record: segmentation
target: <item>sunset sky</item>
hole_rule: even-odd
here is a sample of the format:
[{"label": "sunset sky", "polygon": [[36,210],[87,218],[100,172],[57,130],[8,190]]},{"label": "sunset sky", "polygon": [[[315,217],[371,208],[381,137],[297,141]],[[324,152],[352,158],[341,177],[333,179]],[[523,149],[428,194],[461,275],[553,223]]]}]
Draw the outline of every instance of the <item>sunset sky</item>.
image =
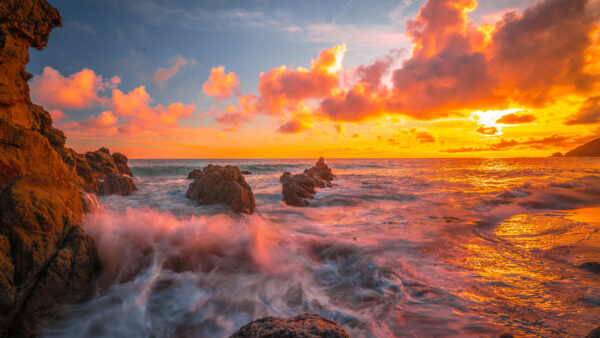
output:
[{"label": "sunset sky", "polygon": [[54,125],[66,133],[68,145],[81,152],[105,146],[134,158],[229,158],[390,157],[489,157],[544,156],[566,150],[600,136],[600,0],[480,0],[316,1],[68,0],[49,0],[62,14],[64,27],[53,30],[46,50],[32,50],[28,71],[35,75],[30,82],[32,100],[53,114]]}]

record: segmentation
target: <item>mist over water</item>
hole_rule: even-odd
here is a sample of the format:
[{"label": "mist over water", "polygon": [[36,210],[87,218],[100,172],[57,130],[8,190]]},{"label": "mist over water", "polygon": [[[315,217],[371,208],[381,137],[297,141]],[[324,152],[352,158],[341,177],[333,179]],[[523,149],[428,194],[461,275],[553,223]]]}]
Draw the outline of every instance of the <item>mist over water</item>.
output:
[{"label": "mist over water", "polygon": [[[600,159],[545,158],[539,159],[337,159],[326,160],[336,176],[334,187],[319,190],[312,208],[287,207],[281,200],[281,185],[278,180],[283,171],[298,172],[314,164],[313,160],[130,160],[138,191],[130,196],[101,197],[99,209],[85,220],[84,230],[95,239],[104,268],[90,299],[67,309],[66,313],[42,331],[44,337],[73,337],[228,336],[253,319],[270,315],[290,317],[310,310],[336,321],[352,336],[365,337],[410,336],[492,336],[506,331],[517,335],[582,336],[598,325],[600,314],[600,277],[576,266],[587,261],[600,261]],[[185,197],[188,172],[211,163],[236,165],[253,173],[245,178],[254,191],[258,210],[252,215],[238,215],[221,205],[199,207]]]}]

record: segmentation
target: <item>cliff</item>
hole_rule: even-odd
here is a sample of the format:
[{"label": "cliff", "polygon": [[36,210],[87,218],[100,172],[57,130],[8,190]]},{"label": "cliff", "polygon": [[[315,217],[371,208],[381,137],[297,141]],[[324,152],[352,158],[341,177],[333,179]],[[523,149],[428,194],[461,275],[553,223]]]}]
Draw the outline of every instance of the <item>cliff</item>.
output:
[{"label": "cliff", "polygon": [[600,157],[600,138],[594,140],[580,146],[568,152],[563,156],[567,157]]},{"label": "cliff", "polygon": [[24,70],[28,60],[28,47],[41,49],[46,46],[51,29],[62,25],[61,14],[44,0],[3,0],[0,4],[0,337],[20,337],[33,335],[45,321],[57,314],[64,304],[80,300],[88,294],[100,266],[94,242],[80,227],[83,214],[91,210],[91,205],[86,202],[86,191],[94,191],[99,184],[97,176],[83,156],[65,147],[65,136],[60,130],[53,128],[50,114],[31,102],[27,81],[33,76]]}]

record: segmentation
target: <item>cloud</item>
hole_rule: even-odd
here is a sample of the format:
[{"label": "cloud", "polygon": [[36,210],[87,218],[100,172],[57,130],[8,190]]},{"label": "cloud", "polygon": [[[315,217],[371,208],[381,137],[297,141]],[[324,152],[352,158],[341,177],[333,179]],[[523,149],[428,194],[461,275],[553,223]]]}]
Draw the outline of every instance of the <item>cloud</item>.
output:
[{"label": "cloud", "polygon": [[483,135],[496,135],[498,132],[498,128],[496,127],[480,127],[475,131]]},{"label": "cloud", "polygon": [[65,119],[68,119],[68,115],[65,114],[62,110],[56,109],[50,109],[48,111],[51,116],[53,122],[58,122]]},{"label": "cloud", "polygon": [[309,128],[305,124],[298,120],[291,120],[279,126],[277,130],[277,132],[285,134],[289,134],[301,132],[302,131],[307,129]]},{"label": "cloud", "polygon": [[496,119],[496,123],[503,124],[510,124],[508,125],[521,124],[531,123],[535,121],[536,121],[536,117],[532,114],[527,114],[519,115],[512,113],[503,116],[497,120]]},{"label": "cloud", "polygon": [[256,97],[251,94],[238,97],[238,106],[230,105],[227,106],[224,111],[220,112],[216,119],[219,124],[226,126],[225,131],[236,131],[242,123],[251,121],[256,110]]},{"label": "cloud", "polygon": [[35,102],[49,109],[85,109],[101,105],[105,105],[109,100],[105,97],[101,97],[97,94],[108,89],[116,87],[121,81],[120,77],[114,76],[108,81],[103,80],[101,76],[95,74],[93,70],[86,68],[75,74],[65,77],[56,70],[50,67],[45,67],[42,74],[34,78],[31,84],[31,94]]},{"label": "cloud", "polygon": [[555,134],[551,136],[539,138],[531,138],[519,140],[510,139],[510,140],[501,139],[499,142],[486,145],[482,147],[468,147],[448,149],[442,150],[442,152],[453,153],[470,152],[493,151],[501,151],[516,148],[524,148],[545,149],[559,147],[563,147],[575,144],[589,137],[568,136],[562,135],[560,136]]},{"label": "cloud", "polygon": [[367,26],[363,27],[352,25],[339,25],[334,23],[310,24],[304,30],[306,33],[306,40],[311,42],[326,43],[335,43],[344,42],[350,45],[373,47],[388,47],[393,48],[399,45],[405,44],[409,42],[405,34],[399,32],[397,28],[393,26]]},{"label": "cloud", "polygon": [[180,56],[178,56],[169,61],[173,65],[168,68],[159,68],[155,73],[153,77],[153,81],[156,82],[159,87],[164,90],[165,88],[165,82],[177,74],[180,68],[188,64],[195,64],[195,60],[188,60]]},{"label": "cloud", "polygon": [[419,142],[423,144],[426,143],[434,143],[435,141],[435,137],[429,133],[427,132],[417,132],[416,134],[416,138]]},{"label": "cloud", "polygon": [[181,127],[179,120],[191,116],[196,109],[193,105],[185,105],[179,102],[172,103],[165,107],[161,105],[150,106],[151,98],[144,86],[140,86],[125,94],[120,89],[114,89],[110,105],[111,110],[104,111],[97,116],[90,116],[88,120],[64,122],[58,125],[67,132],[73,132],[79,135],[122,135],[137,136],[141,135],[154,136],[175,136]]},{"label": "cloud", "polygon": [[94,29],[90,24],[77,21],[73,21],[65,24],[65,28],[72,28],[91,35],[95,35],[97,33]]},{"label": "cloud", "polygon": [[225,69],[222,65],[211,69],[210,75],[208,80],[204,83],[202,87],[203,91],[206,95],[212,96],[219,99],[225,99],[229,98],[235,94],[238,95],[239,85],[239,79],[237,75],[233,72],[225,73]]},{"label": "cloud", "polygon": [[600,96],[595,96],[587,99],[582,105],[579,109],[577,114],[570,120],[566,122],[567,125],[584,124],[589,124],[600,123]]},{"label": "cloud", "polygon": [[317,60],[312,60],[310,69],[298,68],[295,71],[284,66],[272,69],[266,73],[261,73],[258,88],[259,95],[258,100],[259,109],[264,112],[270,115],[276,115],[282,113],[283,110],[292,108],[302,100],[322,97],[326,97],[332,89],[337,87],[340,81],[339,74],[343,66],[343,59],[346,49],[346,45],[342,44],[321,51]]}]

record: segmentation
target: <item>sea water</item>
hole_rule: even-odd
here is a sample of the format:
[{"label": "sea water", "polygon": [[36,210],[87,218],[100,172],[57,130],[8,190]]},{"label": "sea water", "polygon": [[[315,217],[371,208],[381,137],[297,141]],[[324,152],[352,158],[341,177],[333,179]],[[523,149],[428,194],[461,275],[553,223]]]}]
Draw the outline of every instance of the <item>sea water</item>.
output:
[{"label": "sea water", "polygon": [[[600,324],[600,275],[578,268],[581,263],[600,260],[600,159],[580,158],[526,158],[516,159],[326,159],[336,176],[333,187],[320,189],[310,207],[298,208],[283,204],[279,177],[284,171],[299,172],[315,164],[313,160],[130,160],[130,165],[138,191],[129,196],[100,197],[98,210],[85,218],[84,231],[95,239],[103,269],[88,300],[68,308],[41,332],[45,337],[186,337],[226,337],[250,321],[266,316],[290,317],[309,311],[337,321],[352,337],[493,336],[504,332],[536,336],[582,336]],[[233,165],[253,173],[245,178],[254,191],[257,207],[253,215],[239,215],[222,205],[200,206],[185,198],[188,172],[210,164]]]}]

